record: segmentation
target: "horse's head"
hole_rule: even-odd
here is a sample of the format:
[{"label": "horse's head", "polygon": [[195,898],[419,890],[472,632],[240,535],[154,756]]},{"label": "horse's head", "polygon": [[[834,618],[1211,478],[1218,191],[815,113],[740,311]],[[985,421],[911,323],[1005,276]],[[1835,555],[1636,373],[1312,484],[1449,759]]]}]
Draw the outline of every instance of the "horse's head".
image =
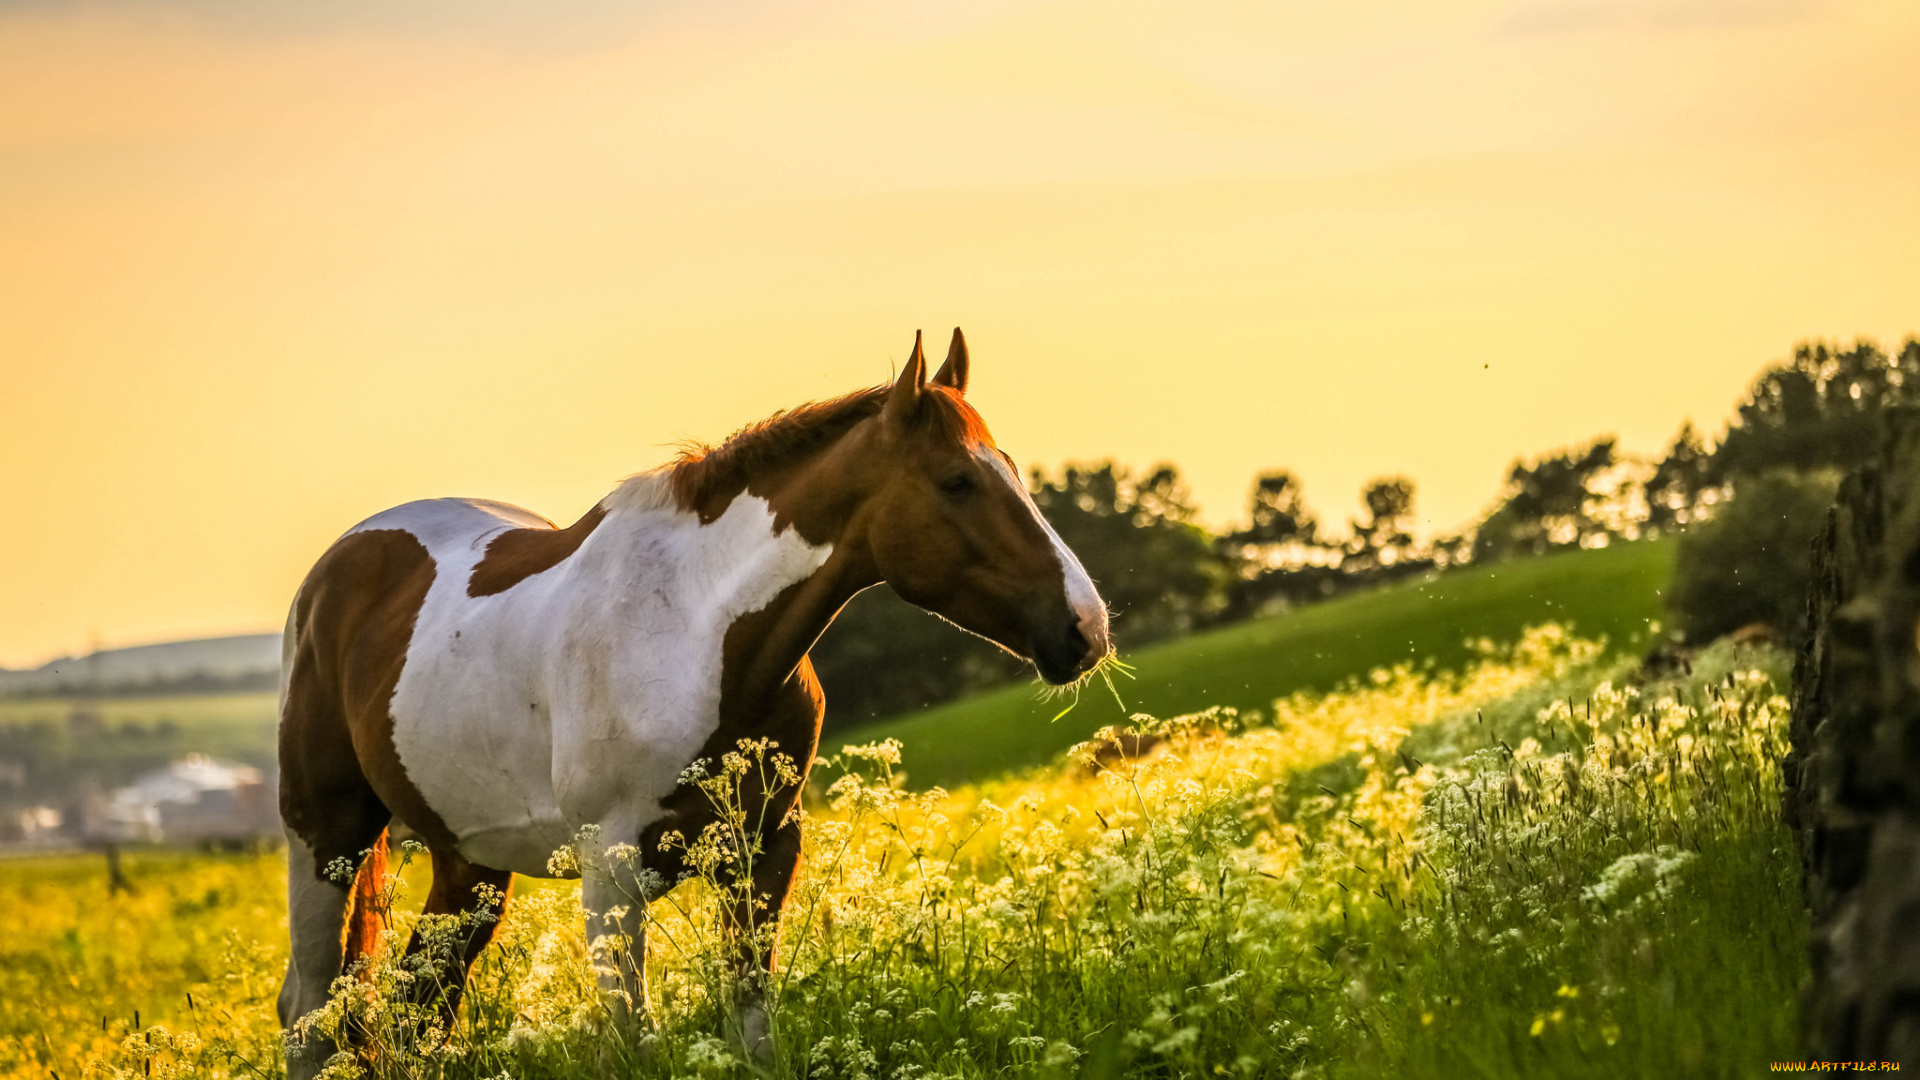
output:
[{"label": "horse's head", "polygon": [[977,412],[965,401],[969,353],[957,328],[945,363],[929,380],[918,334],[911,357],[886,395],[868,448],[872,467],[865,533],[878,572],[901,597],[1033,661],[1044,680],[1059,685],[1075,680],[1109,653],[1106,609],[1083,567],[1034,506],[1011,459],[998,449]]}]

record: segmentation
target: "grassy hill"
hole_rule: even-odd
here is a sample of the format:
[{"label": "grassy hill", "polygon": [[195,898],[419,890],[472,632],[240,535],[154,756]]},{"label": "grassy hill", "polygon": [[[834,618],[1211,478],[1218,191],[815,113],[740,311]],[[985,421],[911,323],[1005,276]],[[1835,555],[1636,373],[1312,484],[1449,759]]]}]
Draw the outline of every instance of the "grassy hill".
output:
[{"label": "grassy hill", "polygon": [[[1127,711],[1168,716],[1216,705],[1266,710],[1274,698],[1302,689],[1324,691],[1375,668],[1413,660],[1456,668],[1470,656],[1469,639],[1513,640],[1525,626],[1553,621],[1568,625],[1587,638],[1605,637],[1614,650],[1643,647],[1650,623],[1663,619],[1662,595],[1670,576],[1674,551],[1671,541],[1655,541],[1522,560],[1402,583],[1336,601],[1155,645],[1123,657],[1138,669],[1135,681],[1118,680]],[[1042,698],[1036,683],[1010,686],[894,719],[827,736],[823,753],[847,743],[894,737],[904,742],[903,765],[915,787],[953,784],[1044,761],[1126,715],[1103,686],[1089,687],[1071,712],[1054,722],[1066,702]]]},{"label": "grassy hill", "polygon": [[0,670],[0,696],[80,694],[139,695],[149,693],[191,692],[224,693],[236,688],[267,689],[273,687],[281,656],[281,636],[278,632],[170,642],[98,651],[86,657],[65,657],[28,671]]}]

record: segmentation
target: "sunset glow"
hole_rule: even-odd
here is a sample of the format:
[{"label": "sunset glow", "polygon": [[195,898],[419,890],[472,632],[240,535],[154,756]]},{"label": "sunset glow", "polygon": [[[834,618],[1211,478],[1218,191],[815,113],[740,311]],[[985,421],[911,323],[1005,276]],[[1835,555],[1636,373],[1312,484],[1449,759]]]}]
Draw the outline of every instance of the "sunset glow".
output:
[{"label": "sunset glow", "polygon": [[1657,455],[1685,419],[1717,433],[1752,375],[1806,337],[1899,339],[1920,329],[1920,7],[1907,0],[1504,0],[1206,4],[755,2],[598,5],[380,4],[18,0],[0,5],[0,353],[0,666],[22,667],[86,647],[278,628],[301,574],[334,537],[365,516],[413,497],[484,495],[570,522],[627,474],[786,406],[885,380],[921,327],[937,342],[959,324],[973,345],[973,403],[1023,466],[1103,458],[1180,466],[1210,523],[1237,521],[1256,471],[1293,468],[1322,518],[1344,521],[1368,477],[1410,475],[1430,529],[1456,529],[1486,509],[1510,461],[1611,432],[1632,452]]}]

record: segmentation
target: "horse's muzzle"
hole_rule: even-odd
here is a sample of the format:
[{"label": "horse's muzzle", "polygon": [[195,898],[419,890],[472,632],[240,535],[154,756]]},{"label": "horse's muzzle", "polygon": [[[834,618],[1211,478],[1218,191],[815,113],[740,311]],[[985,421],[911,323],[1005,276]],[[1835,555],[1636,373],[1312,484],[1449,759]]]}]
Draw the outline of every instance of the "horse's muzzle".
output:
[{"label": "horse's muzzle", "polygon": [[1104,619],[1097,624],[1074,617],[1054,633],[1036,635],[1034,662],[1043,680],[1054,685],[1064,685],[1074,681],[1090,670],[1108,653],[1109,645]]}]

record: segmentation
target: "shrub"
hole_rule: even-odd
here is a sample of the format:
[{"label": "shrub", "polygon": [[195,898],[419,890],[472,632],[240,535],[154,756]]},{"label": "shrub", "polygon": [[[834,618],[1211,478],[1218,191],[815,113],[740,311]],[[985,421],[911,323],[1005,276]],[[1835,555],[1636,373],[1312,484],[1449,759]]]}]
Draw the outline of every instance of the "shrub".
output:
[{"label": "shrub", "polygon": [[1732,500],[1711,519],[1693,526],[1682,536],[1668,601],[1678,625],[1691,642],[1705,642],[1754,623],[1764,623],[1792,642],[1802,634],[1811,542],[1823,527],[1837,488],[1838,476],[1830,471],[1807,473],[1774,472],[1737,481]]}]

